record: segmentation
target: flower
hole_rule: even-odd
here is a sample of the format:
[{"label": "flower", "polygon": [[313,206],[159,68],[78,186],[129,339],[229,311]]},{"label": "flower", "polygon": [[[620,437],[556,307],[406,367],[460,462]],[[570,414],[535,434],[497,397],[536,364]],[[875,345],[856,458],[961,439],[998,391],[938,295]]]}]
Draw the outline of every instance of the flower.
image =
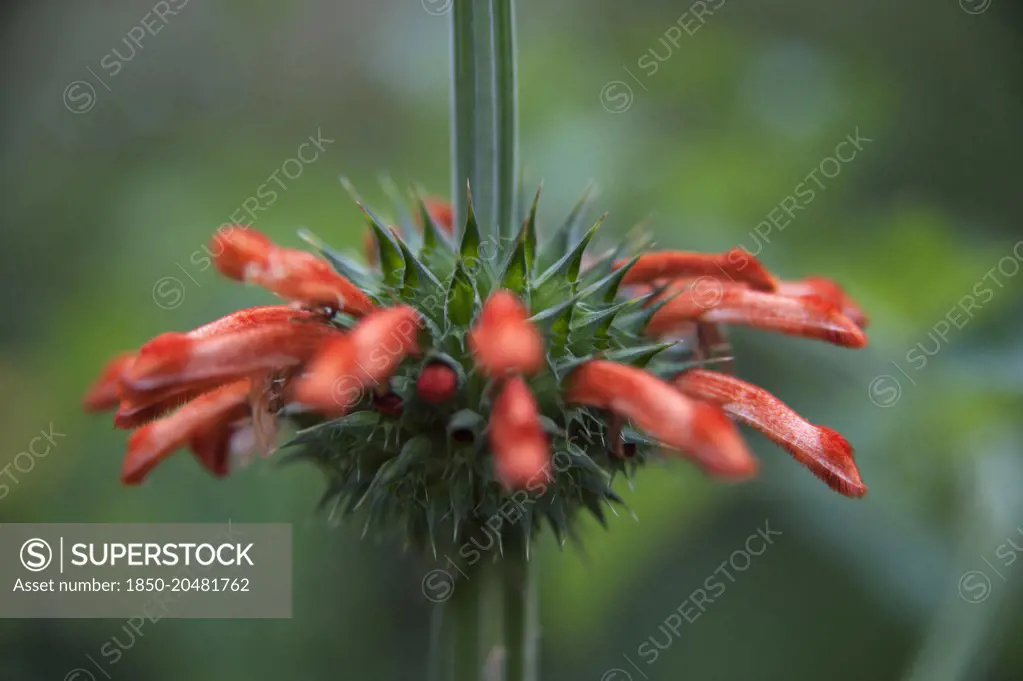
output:
[{"label": "flower", "polygon": [[491,295],[481,309],[479,321],[470,332],[468,340],[477,367],[485,376],[498,377],[511,372],[530,374],[537,372],[544,362],[543,340],[537,328],[528,321],[528,314],[524,305],[510,291],[502,290]]},{"label": "flower", "polygon": [[762,432],[839,493],[856,498],[866,492],[848,442],[834,430],[809,423],[769,392],[706,366],[731,357],[722,327],[737,324],[857,348],[867,344],[865,313],[840,286],[822,277],[780,280],[750,253],[738,248],[712,255],[681,251],[647,252],[630,259],[586,255],[600,222],[580,236],[571,220],[542,245],[536,237],[536,199],[515,238],[494,240],[479,230],[470,196],[465,222],[455,236],[451,206],[436,199],[419,199],[415,219],[391,228],[360,202],[372,244],[364,266],[314,240],[324,257],[280,247],[248,226],[221,229],[211,247],[218,269],[230,278],[262,286],[291,304],[245,309],[187,333],[165,333],[110,362],[83,401],[87,410],[116,409],[115,425],[133,429],[122,474],[125,483],[137,484],[174,451],[188,446],[210,472],[221,477],[250,452],[272,448],[279,417],[299,424],[290,459],[315,461],[330,481],[325,500],[346,515],[363,509],[371,523],[402,519],[413,543],[424,546],[437,541],[445,524],[457,540],[516,494],[532,495],[537,503],[524,511],[526,532],[547,524],[561,537],[582,508],[603,519],[602,504],[622,502],[611,486],[615,475],[629,475],[660,451],[690,459],[709,475],[735,481],[756,474],[757,464],[734,424],[740,422]]},{"label": "flower", "polygon": [[366,317],[348,333],[339,337],[324,345],[307,371],[296,384],[293,394],[296,400],[323,413],[341,415],[357,405],[366,390],[379,385],[392,376],[397,368],[409,354],[418,352],[416,341],[420,320],[419,313],[411,306],[403,305],[397,307],[381,309]]},{"label": "flower", "polygon": [[549,443],[541,425],[539,410],[532,392],[521,377],[515,376],[502,383],[494,400],[490,423],[489,440],[494,459],[494,466],[498,477],[507,487],[519,489],[528,487],[532,482],[538,482],[547,472],[551,456]]},{"label": "flower", "polygon": [[867,492],[853,459],[853,449],[846,439],[832,429],[811,424],[780,400],[765,390],[734,377],[714,371],[696,368],[681,374],[673,383],[682,393],[696,399],[719,405],[733,418],[756,429],[785,450],[833,489],[844,495],[856,497],[862,496]]}]

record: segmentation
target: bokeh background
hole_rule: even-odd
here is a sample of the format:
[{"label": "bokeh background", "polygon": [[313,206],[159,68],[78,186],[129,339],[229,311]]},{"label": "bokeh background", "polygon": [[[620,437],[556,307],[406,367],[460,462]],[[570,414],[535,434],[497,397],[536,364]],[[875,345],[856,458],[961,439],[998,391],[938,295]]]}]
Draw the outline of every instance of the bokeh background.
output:
[{"label": "bokeh background", "polygon": [[[677,462],[646,471],[622,491],[634,512],[585,529],[585,550],[541,542],[544,679],[593,679],[994,681],[1023,679],[1023,559],[1023,462],[1020,445],[1023,313],[1019,204],[1023,165],[1023,8],[1010,0],[927,0],[836,2],[519,0],[522,158],[530,181],[546,181],[541,219],[555,224],[592,179],[609,214],[609,241],[645,219],[663,246],[716,250],[743,244],[788,277],[822,272],[841,280],[871,313],[871,346],[856,352],[741,330],[734,333],[741,375],[769,387],[815,422],[838,428],[853,441],[870,493],[862,502],[840,498],[765,440],[751,436],[765,469],[757,481],[724,486]],[[79,666],[114,679],[420,679],[426,657],[429,604],[419,587],[427,564],[403,552],[397,537],[360,540],[360,527],[334,527],[313,509],[323,487],[315,470],[260,461],[224,481],[213,481],[185,454],[163,466],[141,489],[118,485],[125,434],[79,412],[79,397],[105,359],[161,331],[189,329],[239,307],[269,302],[269,295],[221,279],[194,254],[276,172],[286,185],[252,224],[284,244],[299,246],[296,230],[305,226],[338,247],[358,249],[362,224],[337,179],[346,174],[372,203],[387,204],[379,177],[448,192],[448,21],[443,0],[82,2],[7,2],[3,15],[2,234],[0,241],[0,466],[6,466],[0,522],[291,522],[295,533],[294,619],[278,621],[158,621],[135,636],[118,620],[0,621],[0,679],[57,681]],[[765,522],[780,536],[677,636],[660,627]],[[279,173],[303,141],[319,134],[332,141],[292,180]],[[814,171],[822,185],[783,228],[778,208]],[[62,434],[46,456],[15,459],[42,429]],[[862,142],[851,160],[834,161],[838,144],[858,131]],[[113,665],[98,652],[115,638],[124,655]],[[652,665],[636,652],[654,640],[663,648]]]}]

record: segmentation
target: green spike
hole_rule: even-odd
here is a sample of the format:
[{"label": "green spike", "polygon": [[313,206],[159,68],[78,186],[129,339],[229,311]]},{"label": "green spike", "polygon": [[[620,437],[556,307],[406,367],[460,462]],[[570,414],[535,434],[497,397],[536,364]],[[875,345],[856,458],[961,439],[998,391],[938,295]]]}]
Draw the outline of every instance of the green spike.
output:
[{"label": "green spike", "polygon": [[622,282],[625,276],[638,260],[640,256],[635,256],[625,264],[612,272],[593,284],[585,288],[583,294],[587,298],[593,296],[601,296],[603,301],[608,304],[614,303],[617,299]]},{"label": "green spike", "polygon": [[588,327],[599,328],[605,328],[609,327],[614,318],[624,310],[639,304],[649,296],[623,301],[596,311],[581,315],[572,325],[572,332]]},{"label": "green spike", "polygon": [[532,274],[537,251],[537,225],[536,221],[538,204],[543,187],[543,182],[541,181],[538,186],[527,218],[523,224],[524,244],[526,265],[528,274]]},{"label": "green spike", "polygon": [[611,339],[609,331],[615,318],[625,310],[633,307],[641,303],[643,298],[624,301],[601,310],[584,316],[571,326],[570,335],[578,339],[580,346],[577,351],[584,354],[589,347],[599,351],[608,349]]},{"label": "green spike", "polygon": [[379,180],[385,195],[393,206],[397,217],[397,222],[404,237],[410,241],[410,248],[417,251],[419,246],[417,242],[419,237],[410,213],[406,205],[406,201],[398,187],[390,176],[384,173]]},{"label": "green spike", "polygon": [[[444,290],[443,285],[433,274],[411,251],[405,243],[398,241],[406,265],[405,269],[402,293],[403,300],[415,303],[427,298],[431,295],[439,296]],[[431,310],[424,309],[420,311],[429,313]]]},{"label": "green spike", "polygon": [[590,490],[586,490],[581,494],[583,503],[587,509],[600,524],[604,529],[608,529],[608,524],[600,498]]},{"label": "green spike", "polygon": [[554,233],[542,252],[539,263],[541,267],[547,267],[561,258],[571,247],[575,240],[576,233],[580,226],[593,193],[594,186],[591,182],[585,189],[583,194],[573,208],[562,225]]},{"label": "green spike", "polygon": [[357,204],[363,213],[368,224],[373,231],[377,243],[380,266],[385,286],[393,289],[399,287],[402,281],[405,264],[397,239],[363,203]]},{"label": "green spike", "polygon": [[462,262],[457,262],[447,293],[445,308],[445,316],[449,326],[464,328],[471,323],[476,307],[476,292],[472,281],[466,272]]},{"label": "green spike", "polygon": [[501,286],[523,296],[528,293],[529,281],[531,271],[532,259],[530,255],[529,234],[531,227],[528,219],[523,225],[515,241],[515,247],[509,258],[503,274]]},{"label": "green spike", "polygon": [[[677,296],[681,294],[681,291],[656,301],[643,309],[627,315],[623,315],[616,319],[615,328],[619,329],[626,332],[637,335],[641,334],[649,322],[655,314]],[[652,295],[659,295],[662,291],[655,291]]]},{"label": "green spike", "polygon": [[471,193],[471,189],[468,194],[467,207],[467,215],[465,225],[461,237],[459,250],[461,258],[465,260],[470,258],[479,260],[480,256],[480,250],[481,238],[474,207]]},{"label": "green spike", "polygon": [[616,351],[606,353],[605,358],[608,360],[630,365],[639,368],[644,368],[658,355],[667,350],[678,345],[678,341],[669,341],[664,342],[631,347]]},{"label": "green spike", "polygon": [[606,217],[607,213],[599,218],[573,250],[567,253],[539,277],[534,287],[541,301],[546,302],[559,297],[564,294],[563,287],[567,284],[573,296],[575,292],[583,255],[587,247]]},{"label": "green spike", "polygon": [[540,326],[543,331],[550,337],[548,348],[553,357],[563,357],[567,349],[567,343],[571,322],[575,307],[579,302],[581,295],[575,295],[556,304],[530,317],[529,321]]},{"label": "green spike", "polygon": [[344,416],[321,423],[298,431],[295,438],[292,442],[302,443],[309,442],[309,437],[324,435],[337,435],[348,429],[371,427],[378,425],[381,417],[378,412],[366,410],[353,412]]},{"label": "green spike", "polygon": [[417,189],[416,194],[417,205],[423,228],[423,242],[420,252],[420,257],[426,262],[431,262],[434,256],[442,252],[446,254],[453,254],[453,248],[448,238],[437,225],[427,208],[424,198],[424,193],[421,189]]},{"label": "green spike", "polygon": [[311,231],[301,228],[298,232],[299,237],[316,249],[326,258],[337,271],[364,290],[371,290],[377,286],[372,274],[360,264],[347,256],[332,249]]}]

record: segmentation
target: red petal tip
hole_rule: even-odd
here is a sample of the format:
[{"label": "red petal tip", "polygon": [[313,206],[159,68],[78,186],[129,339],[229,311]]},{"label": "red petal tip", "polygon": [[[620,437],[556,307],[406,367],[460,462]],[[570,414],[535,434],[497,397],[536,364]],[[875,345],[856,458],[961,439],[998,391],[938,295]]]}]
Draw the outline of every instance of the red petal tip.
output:
[{"label": "red petal tip", "polygon": [[89,389],[83,399],[82,406],[87,411],[105,411],[117,407],[120,401],[118,387],[122,376],[135,359],[134,353],[123,353],[110,360],[105,366],[100,375]]}]

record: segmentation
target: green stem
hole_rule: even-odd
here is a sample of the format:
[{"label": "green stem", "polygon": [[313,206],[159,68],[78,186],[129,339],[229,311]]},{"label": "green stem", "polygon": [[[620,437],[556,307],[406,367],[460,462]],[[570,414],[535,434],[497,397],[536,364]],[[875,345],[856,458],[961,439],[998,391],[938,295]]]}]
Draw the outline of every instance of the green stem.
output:
[{"label": "green stem", "polygon": [[504,681],[538,681],[538,650],[539,641],[538,600],[534,567],[528,558],[527,538],[517,532],[511,532],[502,565],[503,571],[503,602],[506,661]]},{"label": "green stem", "polygon": [[461,582],[451,600],[453,625],[453,639],[454,655],[452,681],[480,681],[483,668],[480,635],[481,614],[484,592],[484,585],[480,579],[466,579]]},{"label": "green stem", "polygon": [[453,0],[453,97],[452,136],[453,193],[455,197],[456,224],[462,224],[466,213],[468,181],[481,231],[492,236],[508,236],[514,233],[513,219],[517,190],[517,105],[513,0]]}]

